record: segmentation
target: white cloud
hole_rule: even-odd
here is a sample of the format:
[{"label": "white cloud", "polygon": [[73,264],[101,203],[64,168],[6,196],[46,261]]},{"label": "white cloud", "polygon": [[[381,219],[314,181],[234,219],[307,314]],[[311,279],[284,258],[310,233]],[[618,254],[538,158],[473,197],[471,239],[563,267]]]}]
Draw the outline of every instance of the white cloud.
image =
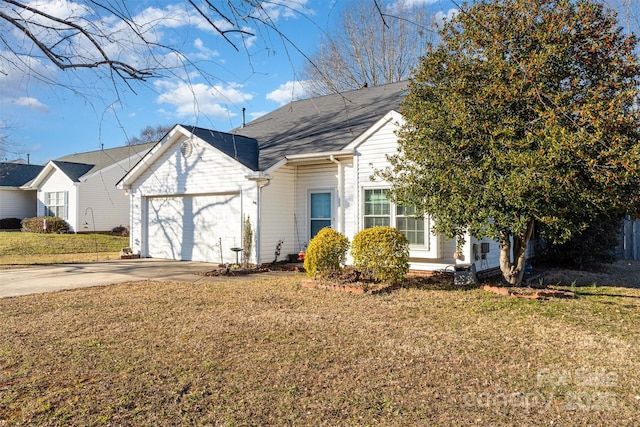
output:
[{"label": "white cloud", "polygon": [[25,107],[33,111],[48,112],[50,111],[48,107],[35,98],[31,97],[19,97],[15,98],[11,98],[5,101],[11,104],[21,107]]},{"label": "white cloud", "polygon": [[157,97],[156,102],[160,104],[168,104],[174,107],[175,111],[174,115],[181,117],[191,117],[203,114],[218,118],[226,118],[236,115],[230,112],[226,105],[236,105],[252,99],[253,95],[242,92],[242,85],[232,84],[224,86],[220,84],[212,86],[201,83],[193,84],[164,80],[155,82],[156,88],[160,90],[161,94]]},{"label": "white cloud", "polygon": [[434,22],[435,20],[436,24],[440,25],[446,21],[450,21],[451,20],[457,16],[459,12],[459,9],[453,8],[448,10],[446,14],[443,12],[437,12],[434,17]]},{"label": "white cloud", "polygon": [[194,54],[194,57],[198,59],[207,60],[221,55],[218,51],[209,49],[202,40],[201,38],[196,38],[193,43],[195,48],[197,49],[197,53]]},{"label": "white cloud", "polygon": [[266,95],[266,99],[268,99],[277,102],[281,105],[283,105],[289,102],[300,99],[306,97],[306,92],[304,88],[304,82],[296,81],[289,81],[284,84],[280,85],[279,88],[271,92]]}]

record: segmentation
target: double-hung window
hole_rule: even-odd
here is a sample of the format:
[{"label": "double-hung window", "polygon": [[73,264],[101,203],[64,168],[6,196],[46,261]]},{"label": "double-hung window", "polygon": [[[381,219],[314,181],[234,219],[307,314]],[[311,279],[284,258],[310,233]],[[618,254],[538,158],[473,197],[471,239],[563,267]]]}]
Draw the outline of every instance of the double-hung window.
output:
[{"label": "double-hung window", "polygon": [[391,203],[387,195],[387,189],[364,189],[364,207],[363,224],[364,228],[369,228],[377,226],[390,226],[394,227],[404,234],[408,240],[413,254],[417,257],[432,258],[436,258],[440,256],[437,235],[431,234],[429,217],[416,217],[416,207],[399,206]]},{"label": "double-hung window", "polygon": [[45,192],[45,212],[47,216],[55,216],[64,219],[68,219],[67,214],[67,191],[61,191],[59,192]]}]

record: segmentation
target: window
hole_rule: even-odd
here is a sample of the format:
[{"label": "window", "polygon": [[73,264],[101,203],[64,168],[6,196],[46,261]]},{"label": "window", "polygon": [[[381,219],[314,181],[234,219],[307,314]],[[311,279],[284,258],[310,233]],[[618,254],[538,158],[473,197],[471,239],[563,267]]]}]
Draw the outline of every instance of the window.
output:
[{"label": "window", "polygon": [[415,207],[398,206],[393,204],[386,195],[386,190],[382,189],[364,189],[364,203],[363,228],[370,228],[376,226],[393,226],[405,235],[409,242],[413,254],[417,257],[432,258],[436,258],[440,257],[440,251],[438,237],[430,232],[431,226],[428,216],[424,218],[420,217],[415,217],[416,211]]},{"label": "window", "polygon": [[418,218],[414,216],[416,212],[415,207],[410,207],[396,206],[396,228],[406,236],[411,246],[412,245],[424,245],[425,241],[425,233],[424,226],[425,222],[423,218]]},{"label": "window", "polygon": [[313,238],[322,228],[331,227],[332,223],[331,219],[332,215],[332,192],[318,192],[310,194],[310,238]]},{"label": "window", "polygon": [[364,228],[369,228],[377,226],[388,226],[391,224],[390,211],[390,202],[386,195],[384,190],[380,189],[373,189],[371,190],[365,190],[364,223]]},{"label": "window", "polygon": [[45,195],[45,214],[48,216],[55,216],[59,217],[63,219],[67,219],[67,192],[46,192]]}]

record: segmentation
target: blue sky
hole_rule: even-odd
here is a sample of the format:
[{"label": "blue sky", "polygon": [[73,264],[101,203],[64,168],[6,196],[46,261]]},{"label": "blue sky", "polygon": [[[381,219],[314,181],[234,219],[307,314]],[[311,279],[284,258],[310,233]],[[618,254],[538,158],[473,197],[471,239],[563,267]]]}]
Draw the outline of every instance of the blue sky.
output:
[{"label": "blue sky", "polygon": [[[62,71],[53,66],[28,42],[16,35],[5,21],[0,21],[0,31],[22,54],[17,61],[30,62],[32,73],[12,67],[0,44],[0,126],[15,152],[6,154],[6,160],[30,157],[31,163],[40,164],[68,154],[121,146],[147,126],[186,124],[227,131],[241,125],[242,108],[246,108],[247,122],[303,95],[300,89],[301,71],[306,63],[302,53],[312,56],[323,33],[331,30],[347,3],[357,1],[374,4],[374,0],[267,0],[263,4],[274,24],[291,42],[285,42],[275,33],[250,23],[245,29],[256,36],[244,38],[244,47],[238,36],[230,35],[230,39],[240,48],[238,52],[196,14],[186,0],[110,0],[106,4],[127,5],[130,14],[145,30],[145,36],[178,51],[183,59],[196,64],[197,68],[177,68],[145,83],[133,82],[129,85],[117,80],[116,87],[104,70]],[[96,10],[86,8],[86,0],[26,0],[27,4],[34,5],[57,17],[75,16],[83,22],[102,29],[126,41],[106,46],[122,58],[137,63],[151,58],[141,58],[138,47],[127,43],[127,29],[121,21],[107,19]],[[449,16],[461,0],[404,0],[405,4],[422,5],[436,17]],[[640,15],[640,0],[605,0],[609,5],[620,9],[625,7],[636,20]],[[155,50],[153,59],[167,66],[179,63],[177,53],[164,50]],[[227,1],[211,0],[212,4],[224,6]],[[385,0],[384,4],[390,7],[398,0]],[[638,21],[628,23],[637,28]]]},{"label": "blue sky", "polygon": [[[331,29],[341,10],[350,1],[369,1],[372,5],[374,0],[277,0],[278,4],[288,3],[286,7],[272,7],[269,12],[279,30],[296,45],[284,42],[276,34],[257,27],[246,28],[257,36],[248,40],[246,49],[239,42],[239,38],[231,38],[240,48],[239,52],[202,22],[184,15],[185,1],[142,0],[126,2],[136,20],[162,23],[154,28],[157,41],[177,49],[190,61],[197,63],[199,69],[177,69],[174,73],[144,83],[132,82],[130,87],[119,81],[115,88],[105,72],[85,71],[60,71],[42,58],[31,58],[33,68],[46,78],[60,84],[44,83],[33,73],[20,72],[0,61],[0,119],[6,128],[9,142],[19,152],[7,154],[7,160],[30,155],[31,163],[39,164],[69,154],[125,145],[128,138],[136,136],[148,125],[184,123],[225,131],[238,127],[241,123],[242,108],[246,108],[246,121],[273,110],[301,95],[299,83],[305,59],[297,50],[309,55],[313,53],[323,32]],[[94,18],[83,6],[81,0],[36,0],[31,2],[57,16],[73,13],[89,21]],[[429,8],[435,14],[448,14],[455,6],[448,0],[409,0]],[[164,52],[161,61],[172,61],[171,55]]]}]

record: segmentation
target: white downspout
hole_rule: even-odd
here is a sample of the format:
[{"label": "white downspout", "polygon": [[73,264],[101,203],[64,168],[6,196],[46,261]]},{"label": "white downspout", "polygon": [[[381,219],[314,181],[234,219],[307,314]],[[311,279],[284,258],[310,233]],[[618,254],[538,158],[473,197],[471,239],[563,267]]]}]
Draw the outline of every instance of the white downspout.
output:
[{"label": "white downspout", "polygon": [[342,162],[336,159],[334,155],[330,155],[330,161],[338,165],[338,220],[337,229],[340,233],[344,234],[345,211],[344,208],[344,171]]},{"label": "white downspout", "polygon": [[267,178],[265,178],[260,180],[256,180],[257,186],[257,210],[256,233],[256,265],[259,266],[261,265],[261,226],[262,216],[261,212],[262,210],[261,197],[262,189],[271,184],[271,180]]}]

